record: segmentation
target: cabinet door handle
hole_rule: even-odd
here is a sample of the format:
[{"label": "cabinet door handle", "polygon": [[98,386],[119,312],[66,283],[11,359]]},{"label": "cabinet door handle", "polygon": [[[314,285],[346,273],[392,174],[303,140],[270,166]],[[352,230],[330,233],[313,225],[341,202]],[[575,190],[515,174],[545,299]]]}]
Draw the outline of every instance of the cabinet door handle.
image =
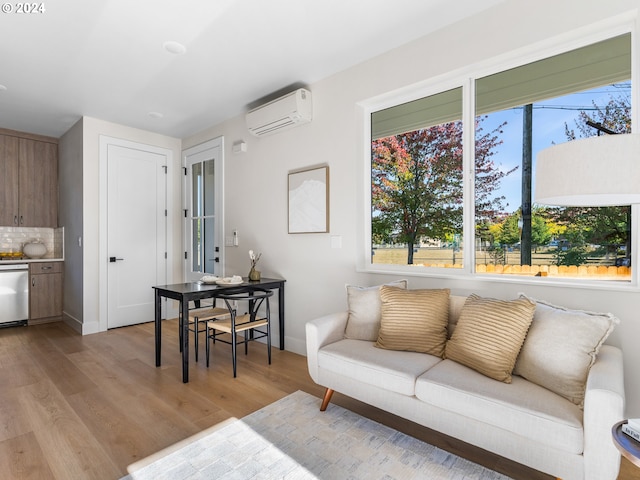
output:
[{"label": "cabinet door handle", "polygon": [[43,266],[42,265],[41,270],[50,270],[54,267],[50,266]]},{"label": "cabinet door handle", "polygon": [[33,287],[35,287],[35,277],[32,277],[32,282],[31,282]]},{"label": "cabinet door handle", "polygon": [[14,225],[18,225],[19,224],[18,221],[18,217],[16,214],[14,217]]},{"label": "cabinet door handle", "polygon": [[20,215],[20,225],[23,225],[24,221],[23,222],[23,217],[24,216]]}]

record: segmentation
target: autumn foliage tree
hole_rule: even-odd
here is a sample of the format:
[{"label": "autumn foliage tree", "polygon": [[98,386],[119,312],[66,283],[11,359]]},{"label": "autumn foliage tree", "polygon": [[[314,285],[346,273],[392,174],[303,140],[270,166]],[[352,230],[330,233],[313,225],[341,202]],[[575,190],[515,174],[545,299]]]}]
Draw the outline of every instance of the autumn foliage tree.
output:
[{"label": "autumn foliage tree", "polygon": [[[407,264],[413,264],[414,247],[424,238],[444,240],[448,236],[462,232],[463,174],[462,123],[458,121],[378,139],[372,141],[372,235],[379,238],[392,238],[396,241],[407,245]],[[484,135],[478,125],[477,131],[475,163],[476,175],[476,219],[491,219],[502,207],[503,197],[495,197],[493,193],[502,178],[510,172],[501,172],[492,161],[495,147],[501,143],[498,137],[501,127]]]}]

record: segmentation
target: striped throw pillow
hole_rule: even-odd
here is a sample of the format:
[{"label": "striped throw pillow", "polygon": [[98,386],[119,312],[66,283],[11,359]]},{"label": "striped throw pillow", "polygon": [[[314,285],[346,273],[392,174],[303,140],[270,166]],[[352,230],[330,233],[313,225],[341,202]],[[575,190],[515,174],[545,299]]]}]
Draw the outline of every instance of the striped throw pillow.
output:
[{"label": "striped throw pillow", "polygon": [[427,353],[437,356],[442,357],[446,343],[449,306],[449,289],[406,290],[389,286],[382,286],[380,290],[381,306],[381,324],[376,344],[379,348]]},{"label": "striped throw pillow", "polygon": [[526,298],[508,301],[480,297],[476,295],[470,295],[465,303],[456,327],[446,346],[445,357],[475,370],[491,378],[511,384],[511,375],[533,318],[536,303]]}]

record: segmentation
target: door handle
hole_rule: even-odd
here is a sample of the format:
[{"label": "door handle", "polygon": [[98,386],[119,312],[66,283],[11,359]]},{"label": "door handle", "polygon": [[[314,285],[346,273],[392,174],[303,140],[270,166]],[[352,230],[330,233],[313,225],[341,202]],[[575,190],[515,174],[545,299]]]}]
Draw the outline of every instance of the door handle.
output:
[{"label": "door handle", "polygon": [[109,260],[110,263],[115,263],[117,261],[121,261],[125,259],[122,258],[110,257]]}]

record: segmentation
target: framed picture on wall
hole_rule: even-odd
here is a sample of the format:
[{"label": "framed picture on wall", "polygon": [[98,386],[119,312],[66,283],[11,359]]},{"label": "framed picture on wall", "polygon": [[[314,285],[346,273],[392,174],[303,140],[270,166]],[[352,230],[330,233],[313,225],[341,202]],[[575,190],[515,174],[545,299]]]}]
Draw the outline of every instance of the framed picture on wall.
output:
[{"label": "framed picture on wall", "polygon": [[288,173],[288,233],[329,233],[329,167],[325,166]]}]

